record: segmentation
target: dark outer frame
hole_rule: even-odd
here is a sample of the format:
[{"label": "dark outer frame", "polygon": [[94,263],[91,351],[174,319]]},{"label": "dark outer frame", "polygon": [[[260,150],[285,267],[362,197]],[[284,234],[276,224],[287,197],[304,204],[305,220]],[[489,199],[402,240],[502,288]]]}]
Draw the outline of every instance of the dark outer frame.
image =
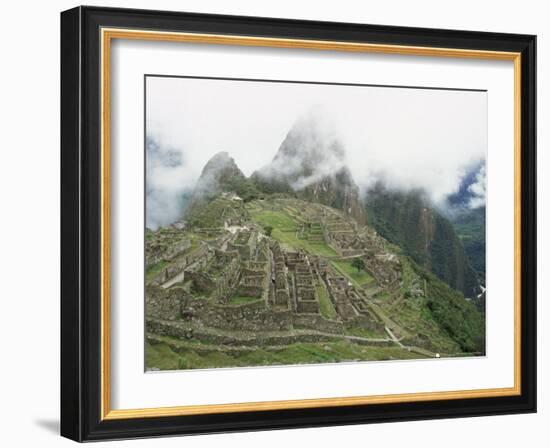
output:
[{"label": "dark outer frame", "polygon": [[[536,82],[536,36],[525,35],[294,20],[94,7],[78,7],[61,13],[61,373],[61,435],[77,441],[81,441],[291,428],[536,412]],[[521,358],[521,395],[513,396],[345,406],[162,417],[101,420],[101,252],[100,248],[101,214],[100,106],[101,102],[100,66],[100,27],[242,35],[297,39],[305,39],[515,52],[521,53]]]}]

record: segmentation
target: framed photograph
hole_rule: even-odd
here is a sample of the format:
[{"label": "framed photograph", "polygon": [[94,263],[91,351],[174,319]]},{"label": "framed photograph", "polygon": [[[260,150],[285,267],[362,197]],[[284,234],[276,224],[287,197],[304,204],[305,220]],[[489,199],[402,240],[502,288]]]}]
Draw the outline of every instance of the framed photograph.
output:
[{"label": "framed photograph", "polygon": [[536,347],[535,36],[153,11],[79,7],[61,13],[61,233],[62,237],[61,434],[76,441],[536,412]]}]

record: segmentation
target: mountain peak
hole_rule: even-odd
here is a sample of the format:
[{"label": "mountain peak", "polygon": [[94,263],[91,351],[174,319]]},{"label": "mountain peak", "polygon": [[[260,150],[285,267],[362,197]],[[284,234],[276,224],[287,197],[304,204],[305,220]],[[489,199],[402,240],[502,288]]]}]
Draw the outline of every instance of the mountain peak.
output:
[{"label": "mountain peak", "polygon": [[189,214],[191,210],[195,209],[200,205],[223,192],[235,191],[236,182],[246,179],[244,175],[228,152],[223,151],[217,153],[211,157],[204,167],[195,187],[188,209],[186,213]]},{"label": "mountain peak", "polygon": [[228,170],[232,171],[238,175],[244,176],[236,164],[234,160],[227,151],[222,151],[217,153],[209,159],[203,169],[201,174],[201,178],[210,174],[217,176],[225,174],[223,173]]},{"label": "mountain peak", "polygon": [[308,185],[324,177],[335,173],[344,166],[346,157],[344,148],[338,138],[337,134],[333,129],[325,114],[315,107],[298,119],[290,130],[281,144],[277,153],[271,163],[259,171],[259,175],[264,178],[275,177],[284,179],[296,190]]},{"label": "mountain peak", "polygon": [[257,182],[271,191],[293,192],[302,198],[340,209],[361,223],[366,223],[364,208],[359,197],[359,190],[353,179],[350,171],[346,165],[346,155],[344,147],[339,138],[325,112],[319,108],[314,108],[298,119],[287,134],[272,162],[258,171],[253,176]]}]

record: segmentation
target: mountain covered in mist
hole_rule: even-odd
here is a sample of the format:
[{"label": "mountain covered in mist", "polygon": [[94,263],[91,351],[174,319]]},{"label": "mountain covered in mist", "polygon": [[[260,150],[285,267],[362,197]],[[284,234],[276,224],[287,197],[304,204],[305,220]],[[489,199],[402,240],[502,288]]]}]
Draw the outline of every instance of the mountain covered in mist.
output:
[{"label": "mountain covered in mist", "polygon": [[271,163],[255,172],[252,177],[261,191],[295,194],[298,198],[324,204],[339,209],[362,224],[366,223],[365,209],[360,196],[359,189],[352,177],[351,173],[346,164],[346,156],[344,148],[336,134],[327,129],[314,113],[311,113],[296,122],[284,139]]},{"label": "mountain covered in mist", "polygon": [[197,182],[190,201],[185,213],[186,218],[192,217],[203,206],[223,192],[233,192],[245,199],[257,196],[257,190],[253,182],[244,175],[228,152],[223,151],[216,154],[206,163]]},{"label": "mountain covered in mist", "polygon": [[210,159],[204,167],[198,180],[194,190],[191,202],[191,206],[197,205],[197,203],[214,198],[222,192],[234,189],[236,183],[245,179],[244,175],[228,152],[219,152]]}]

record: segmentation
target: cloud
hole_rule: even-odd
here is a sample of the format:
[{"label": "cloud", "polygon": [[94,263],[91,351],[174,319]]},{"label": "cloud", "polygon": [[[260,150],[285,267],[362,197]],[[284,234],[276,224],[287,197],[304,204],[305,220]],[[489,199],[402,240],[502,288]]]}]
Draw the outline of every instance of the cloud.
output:
[{"label": "cloud", "polygon": [[475,182],[470,185],[468,189],[472,196],[470,199],[468,206],[472,209],[480,207],[485,205],[486,197],[486,170],[484,164],[477,173],[475,178]]},{"label": "cloud", "polygon": [[[467,168],[485,159],[487,147],[487,96],[485,92],[454,91],[356,86],[149,77],[146,84],[147,104],[147,135],[155,139],[162,151],[181,154],[182,164],[175,167],[160,165],[147,176],[147,189],[152,184],[157,195],[166,192],[166,197],[157,199],[157,204],[170,203],[170,196],[193,186],[207,161],[218,152],[227,151],[246,176],[270,163],[292,127],[313,108],[321,111],[324,135],[336,135],[346,154],[346,162],[357,184],[364,189],[383,179],[390,187],[402,189],[423,188],[434,202],[441,202],[448,195],[456,191]],[[296,169],[288,161],[281,161],[280,167],[286,170]],[[325,166],[332,170],[338,161],[332,160]],[[170,206],[163,207],[164,215],[168,219]]]},{"label": "cloud", "polygon": [[183,152],[160,142],[154,135],[148,135],[146,142],[146,227],[153,229],[175,222],[181,217],[186,202],[186,198],[193,186],[193,182],[189,178],[183,156]]},{"label": "cloud", "polygon": [[323,106],[316,105],[297,119],[280,146],[272,162],[258,171],[258,176],[272,180],[283,179],[290,184],[295,191],[300,190],[320,180],[329,175],[336,173],[347,165],[345,150],[340,141],[341,137],[335,129],[329,113]]}]

